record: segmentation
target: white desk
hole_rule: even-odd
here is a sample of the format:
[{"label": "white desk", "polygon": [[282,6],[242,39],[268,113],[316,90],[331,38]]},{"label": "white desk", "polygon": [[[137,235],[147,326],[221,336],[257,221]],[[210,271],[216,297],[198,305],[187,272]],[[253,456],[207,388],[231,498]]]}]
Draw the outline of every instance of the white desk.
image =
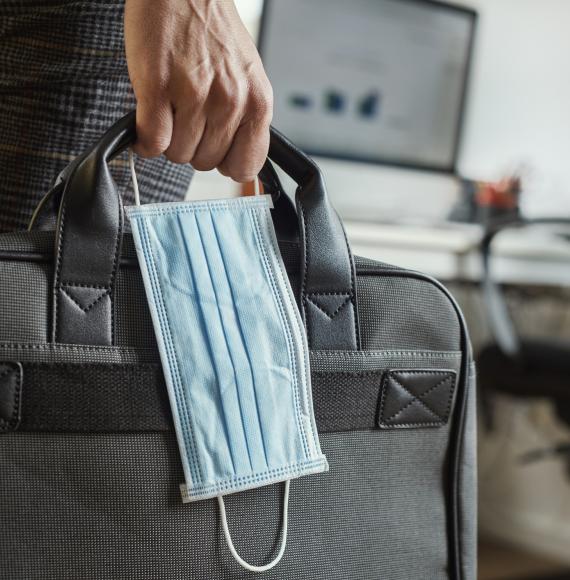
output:
[{"label": "white desk", "polygon": [[[479,247],[483,234],[482,227],[475,225],[451,224],[447,223],[437,226],[402,224],[374,224],[361,222],[345,221],[346,230],[355,254],[407,268],[422,271],[445,281],[455,280],[480,281],[482,267],[479,252]],[[493,244],[494,256],[492,265],[496,280],[517,284],[564,285],[570,284],[570,243],[550,228],[536,228],[521,230],[512,230],[502,233]]]}]

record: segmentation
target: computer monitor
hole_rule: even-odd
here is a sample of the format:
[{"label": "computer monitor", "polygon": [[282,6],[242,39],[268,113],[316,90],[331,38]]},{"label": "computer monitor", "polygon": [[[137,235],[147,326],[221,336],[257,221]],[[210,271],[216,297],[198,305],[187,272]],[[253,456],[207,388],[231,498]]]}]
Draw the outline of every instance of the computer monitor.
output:
[{"label": "computer monitor", "polygon": [[259,42],[260,52],[274,90],[274,125],[310,154],[338,158],[436,170],[453,173],[455,169],[476,18],[476,13],[472,10],[429,0],[265,0]]}]

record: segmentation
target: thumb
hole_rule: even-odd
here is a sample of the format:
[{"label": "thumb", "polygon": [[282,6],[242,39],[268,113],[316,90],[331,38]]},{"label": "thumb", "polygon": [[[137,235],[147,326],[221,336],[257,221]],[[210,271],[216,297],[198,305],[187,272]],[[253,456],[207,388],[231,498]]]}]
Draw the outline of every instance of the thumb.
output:
[{"label": "thumb", "polygon": [[173,127],[173,113],[171,105],[168,101],[155,98],[149,99],[141,99],[137,102],[136,117],[136,126],[137,138],[136,142],[133,146],[133,150],[139,155],[143,157],[155,157],[160,155],[167,149],[171,142]]}]

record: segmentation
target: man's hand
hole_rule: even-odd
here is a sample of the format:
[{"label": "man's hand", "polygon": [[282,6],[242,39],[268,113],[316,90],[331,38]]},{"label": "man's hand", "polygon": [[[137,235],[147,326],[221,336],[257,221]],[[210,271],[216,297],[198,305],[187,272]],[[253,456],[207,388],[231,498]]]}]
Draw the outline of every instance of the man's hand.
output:
[{"label": "man's hand", "polygon": [[134,150],[143,157],[153,157],[163,153],[173,162],[190,163],[198,170],[218,169],[222,174],[242,183],[253,180],[265,161],[269,142],[269,126],[272,116],[272,91],[253,41],[243,25],[232,0],[126,0],[125,15],[125,43],[129,73],[137,101],[137,142]]}]

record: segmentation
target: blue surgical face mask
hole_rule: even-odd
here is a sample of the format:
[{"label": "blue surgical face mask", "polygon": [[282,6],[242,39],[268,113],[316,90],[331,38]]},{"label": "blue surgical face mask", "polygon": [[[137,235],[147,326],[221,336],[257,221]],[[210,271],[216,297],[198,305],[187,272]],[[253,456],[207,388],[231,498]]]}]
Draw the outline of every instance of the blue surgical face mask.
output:
[{"label": "blue surgical face mask", "polygon": [[218,497],[228,545],[237,560],[249,570],[262,571],[274,566],[283,554],[286,536],[284,532],[280,554],[273,563],[259,568],[248,565],[235,553],[227,527],[222,495],[279,482],[286,481],[285,527],[289,480],[329,469],[320,448],[312,405],[307,340],[278,248],[271,218],[269,196],[254,196],[224,200],[154,204],[127,208],[131,223],[169,394],[186,482],[186,492],[190,501]]}]

